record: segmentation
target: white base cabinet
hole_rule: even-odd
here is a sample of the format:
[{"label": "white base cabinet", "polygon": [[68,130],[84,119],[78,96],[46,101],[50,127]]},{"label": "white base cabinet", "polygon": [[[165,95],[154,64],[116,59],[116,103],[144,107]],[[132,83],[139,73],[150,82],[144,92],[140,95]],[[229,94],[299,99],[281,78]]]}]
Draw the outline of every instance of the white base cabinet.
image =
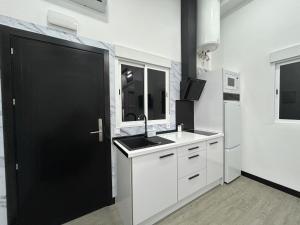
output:
[{"label": "white base cabinet", "polygon": [[199,142],[199,143],[157,152],[132,158],[128,158],[121,152],[116,149],[117,153],[117,191],[116,202],[119,213],[125,225],[152,224],[186,204],[193,200],[217,185],[223,183],[223,138],[218,138],[212,140]]},{"label": "white base cabinet", "polygon": [[132,160],[132,170],[133,214],[133,224],[138,224],[152,216],[171,206],[177,202],[177,150],[168,150],[170,151],[165,151],[134,158]]},{"label": "white base cabinet", "polygon": [[223,157],[224,151],[223,142],[223,138],[217,138],[219,139],[215,139],[208,141],[207,142],[207,183],[209,184],[223,177],[223,163],[224,159]]}]

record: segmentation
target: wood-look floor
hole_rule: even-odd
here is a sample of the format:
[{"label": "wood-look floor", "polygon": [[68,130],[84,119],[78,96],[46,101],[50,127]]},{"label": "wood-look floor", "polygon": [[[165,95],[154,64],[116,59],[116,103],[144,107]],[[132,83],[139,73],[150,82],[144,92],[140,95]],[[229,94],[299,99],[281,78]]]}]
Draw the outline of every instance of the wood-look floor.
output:
[{"label": "wood-look floor", "polygon": [[[156,225],[300,225],[300,199],[264,185],[244,177],[241,177],[229,185],[220,186],[207,193],[169,216]],[[117,212],[114,206],[110,206],[68,223],[64,225],[122,225]]]}]

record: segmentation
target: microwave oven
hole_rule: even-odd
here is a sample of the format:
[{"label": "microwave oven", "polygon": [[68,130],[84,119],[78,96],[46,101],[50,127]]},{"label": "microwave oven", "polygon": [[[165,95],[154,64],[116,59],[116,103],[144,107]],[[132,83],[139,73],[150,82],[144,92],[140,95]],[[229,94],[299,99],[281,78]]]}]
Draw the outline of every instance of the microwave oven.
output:
[{"label": "microwave oven", "polygon": [[236,94],[240,93],[240,77],[238,73],[228,71],[224,71],[224,92],[229,93],[236,93]]}]

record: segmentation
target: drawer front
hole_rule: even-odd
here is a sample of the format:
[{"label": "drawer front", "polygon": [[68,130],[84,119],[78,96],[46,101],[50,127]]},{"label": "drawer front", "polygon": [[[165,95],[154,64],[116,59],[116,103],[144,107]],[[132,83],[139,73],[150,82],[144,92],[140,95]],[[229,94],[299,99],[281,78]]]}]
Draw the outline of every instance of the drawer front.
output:
[{"label": "drawer front", "polygon": [[181,200],[196,192],[206,185],[206,170],[202,170],[191,174],[190,175],[183,178],[179,179],[178,184],[178,200]]},{"label": "drawer front", "polygon": [[187,155],[182,156],[178,158],[178,177],[181,178],[197,171],[204,169],[206,169],[206,151],[196,151],[198,152],[194,152],[190,153]]},{"label": "drawer front", "polygon": [[187,155],[194,152],[206,150],[206,142],[200,142],[195,144],[183,146],[179,148],[178,149],[178,155],[181,156]]}]

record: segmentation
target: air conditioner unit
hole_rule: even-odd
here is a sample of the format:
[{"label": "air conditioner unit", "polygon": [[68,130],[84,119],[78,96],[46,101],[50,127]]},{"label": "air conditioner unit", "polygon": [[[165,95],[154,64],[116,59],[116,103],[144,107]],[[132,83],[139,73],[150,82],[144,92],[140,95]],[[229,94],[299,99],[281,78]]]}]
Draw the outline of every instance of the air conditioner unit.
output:
[{"label": "air conditioner unit", "polygon": [[107,7],[107,0],[70,0],[72,1],[82,5],[91,9],[93,9],[100,12],[105,12]]}]

